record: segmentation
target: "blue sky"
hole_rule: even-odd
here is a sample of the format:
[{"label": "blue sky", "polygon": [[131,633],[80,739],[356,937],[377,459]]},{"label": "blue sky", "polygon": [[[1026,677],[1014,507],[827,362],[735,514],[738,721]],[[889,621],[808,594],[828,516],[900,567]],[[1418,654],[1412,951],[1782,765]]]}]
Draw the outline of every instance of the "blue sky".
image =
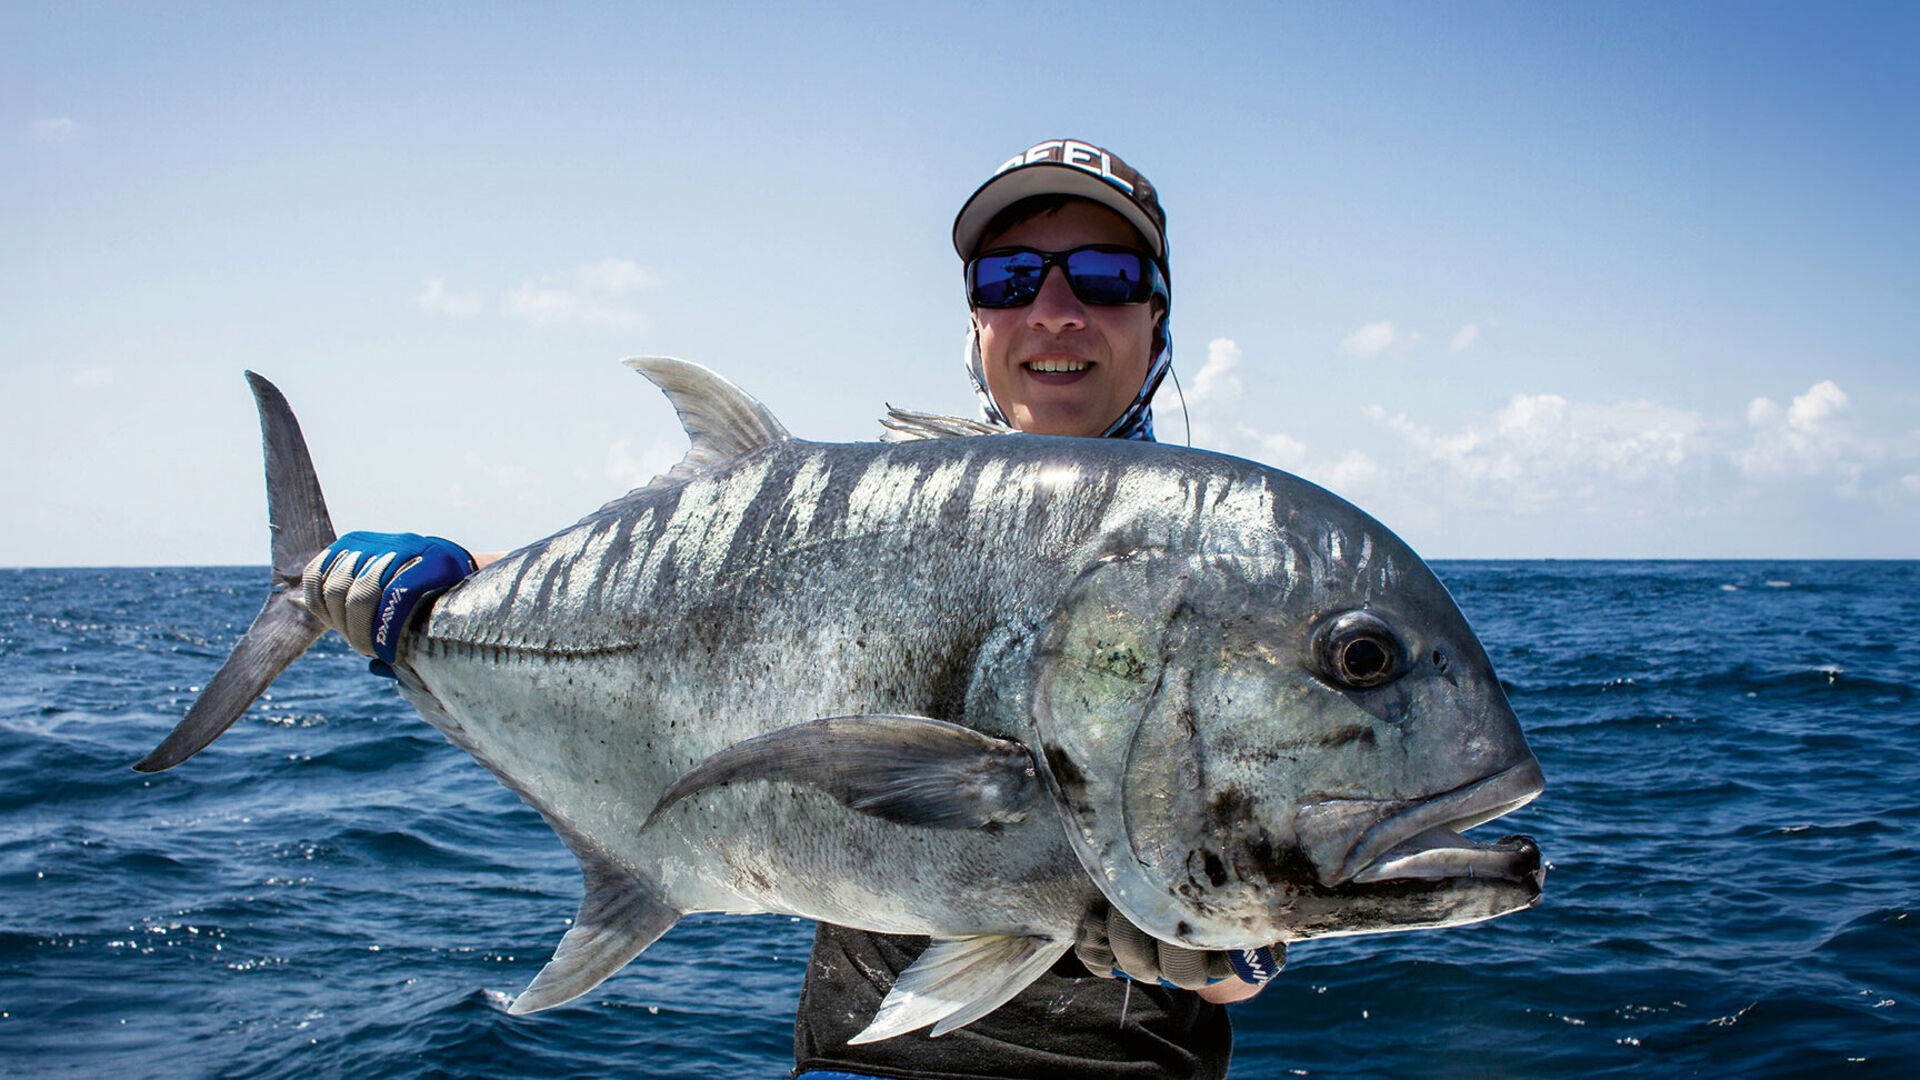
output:
[{"label": "blue sky", "polygon": [[[685,444],[665,403],[617,358],[662,352],[706,363],[762,398],[803,438],[869,439],[886,402],[960,413],[973,408],[959,364],[965,311],[947,231],[956,208],[997,163],[1043,138],[1078,137],[1112,148],[1156,182],[1171,216],[1177,355],[1197,444],[1256,458],[1333,486],[1433,557],[1920,557],[1920,221],[1912,178],[1920,174],[1920,8],[1899,4],[1409,4],[1205,6],[1190,14],[1162,5],[373,6],[0,4],[0,541],[0,565],[242,563],[265,557],[257,434],[242,369],[276,379],[299,410],[338,526],[440,532],[478,549],[507,549],[551,532],[674,461]],[[1161,437],[1183,438],[1178,399],[1160,396]]]}]

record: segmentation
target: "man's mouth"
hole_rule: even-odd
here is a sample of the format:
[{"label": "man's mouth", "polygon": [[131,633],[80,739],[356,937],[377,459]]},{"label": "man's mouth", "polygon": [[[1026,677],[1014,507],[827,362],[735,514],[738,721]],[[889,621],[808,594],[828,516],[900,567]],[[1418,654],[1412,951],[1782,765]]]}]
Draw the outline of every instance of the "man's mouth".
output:
[{"label": "man's mouth", "polygon": [[1086,377],[1093,367],[1093,362],[1069,356],[1044,356],[1025,361],[1021,366],[1035,382],[1045,385],[1063,385],[1075,383]]},{"label": "man's mouth", "polygon": [[1083,360],[1067,358],[1039,358],[1025,362],[1024,366],[1030,371],[1044,373],[1064,373],[1084,371],[1092,366],[1091,362]]}]

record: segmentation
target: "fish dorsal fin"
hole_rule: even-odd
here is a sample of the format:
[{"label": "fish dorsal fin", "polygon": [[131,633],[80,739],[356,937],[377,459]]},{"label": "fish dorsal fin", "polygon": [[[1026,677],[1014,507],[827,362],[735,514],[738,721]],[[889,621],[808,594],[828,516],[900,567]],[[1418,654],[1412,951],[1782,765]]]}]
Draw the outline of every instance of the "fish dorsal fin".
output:
[{"label": "fish dorsal fin", "polygon": [[933,1024],[932,1036],[940,1036],[985,1016],[1023,990],[1063,956],[1072,943],[1070,937],[983,935],[935,941],[898,977],[869,1026],[847,1042],[856,1044],[880,1041]]},{"label": "fish dorsal fin", "polygon": [[883,442],[901,442],[932,439],[957,438],[1016,433],[1014,428],[990,422],[916,411],[889,405],[887,415],[881,419],[881,425],[888,430],[880,437]]},{"label": "fish dorsal fin", "polygon": [[684,479],[710,472],[759,449],[791,438],[789,433],[764,405],[728,380],[701,365],[669,357],[632,357],[621,361],[650,380],[665,393],[679,415],[691,444],[688,454],[666,475],[670,479]]}]

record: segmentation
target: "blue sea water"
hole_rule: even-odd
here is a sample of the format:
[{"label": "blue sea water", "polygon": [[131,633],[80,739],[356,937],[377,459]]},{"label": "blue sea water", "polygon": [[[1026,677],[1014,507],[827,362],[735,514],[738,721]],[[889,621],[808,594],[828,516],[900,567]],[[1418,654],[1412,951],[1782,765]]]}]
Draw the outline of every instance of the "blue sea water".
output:
[{"label": "blue sea water", "polygon": [[[265,581],[261,568],[0,571],[0,1074],[140,1077],[783,1076],[791,1064],[790,1024],[812,928],[787,918],[692,917],[588,998],[537,1017],[509,1018],[504,1006],[549,956],[580,896],[574,861],[534,814],[422,721],[335,636],[324,640],[215,746],[179,769],[148,778],[126,768],[167,733],[258,608]],[[1437,564],[1491,653],[1548,778],[1540,801],[1483,831],[1534,833],[1553,867],[1539,908],[1472,928],[1296,945],[1286,973],[1255,1001],[1236,1007],[1234,1077],[1915,1076],[1920,1062],[1920,562],[1531,562]]]}]

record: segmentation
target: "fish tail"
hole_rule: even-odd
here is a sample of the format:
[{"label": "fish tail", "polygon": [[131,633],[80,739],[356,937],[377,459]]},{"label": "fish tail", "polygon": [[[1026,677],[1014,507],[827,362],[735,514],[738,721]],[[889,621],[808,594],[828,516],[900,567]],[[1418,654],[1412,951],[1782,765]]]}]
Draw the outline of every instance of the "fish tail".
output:
[{"label": "fish tail", "polygon": [[172,768],[207,746],[235,722],[275,678],[322,635],[326,625],[294,601],[305,565],[336,537],[299,424],[282,393],[266,379],[250,371],[246,373],[255,398],[261,422],[268,499],[272,581],[266,601],[235,648],[178,725],[160,745],[132,768],[146,774]]}]

